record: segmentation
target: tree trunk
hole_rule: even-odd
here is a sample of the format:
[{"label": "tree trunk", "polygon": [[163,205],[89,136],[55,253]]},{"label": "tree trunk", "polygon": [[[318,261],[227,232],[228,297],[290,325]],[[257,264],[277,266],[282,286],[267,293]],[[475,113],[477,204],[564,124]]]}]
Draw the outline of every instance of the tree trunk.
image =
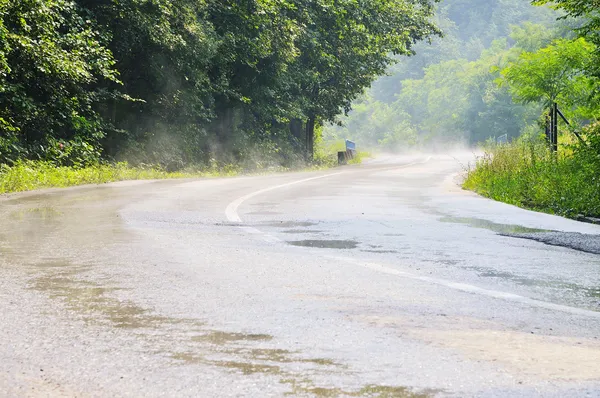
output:
[{"label": "tree trunk", "polygon": [[216,140],[221,150],[227,152],[230,140],[233,132],[234,116],[234,109],[228,106],[228,107],[217,109],[217,116],[214,122],[214,130],[216,134]]},{"label": "tree trunk", "polygon": [[300,143],[303,139],[304,132],[303,131],[303,124],[302,120],[298,119],[293,119],[289,121],[289,126],[290,132],[292,137],[296,138]]},{"label": "tree trunk", "polygon": [[310,116],[306,124],[306,157],[307,161],[312,161],[314,158],[314,148],[315,120],[315,116]]}]

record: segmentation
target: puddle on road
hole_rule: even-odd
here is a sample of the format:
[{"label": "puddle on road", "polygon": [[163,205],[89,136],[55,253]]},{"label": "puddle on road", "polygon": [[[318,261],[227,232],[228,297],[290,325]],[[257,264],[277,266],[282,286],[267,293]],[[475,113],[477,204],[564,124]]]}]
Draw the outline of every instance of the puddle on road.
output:
[{"label": "puddle on road", "polygon": [[223,227],[239,227],[243,225],[242,223],[238,222],[218,222],[213,224],[216,226]]},{"label": "puddle on road", "polygon": [[[294,352],[282,349],[249,348],[236,346],[237,340],[231,341],[227,340],[228,343],[233,343],[233,346],[228,346],[218,350],[218,354],[221,356],[231,357],[233,359],[216,359],[195,353],[191,352],[185,352],[173,353],[170,357],[175,360],[190,364],[195,364],[215,366],[238,372],[247,375],[259,373],[266,374],[278,374],[282,376],[295,377],[292,373],[283,369],[280,364],[312,364],[321,367],[340,367],[342,366],[329,359],[321,358],[305,358],[301,357],[299,352]],[[192,341],[198,341],[195,337]]]},{"label": "puddle on road", "polygon": [[281,368],[277,366],[261,364],[245,362],[231,361],[210,361],[210,364],[217,366],[234,370],[239,371],[245,375],[249,375],[259,373],[277,374],[281,373]]},{"label": "puddle on road", "polygon": [[302,240],[298,241],[287,241],[287,243],[294,246],[315,248],[332,249],[355,249],[358,245],[360,243],[352,240]]},{"label": "puddle on road", "polygon": [[273,221],[275,222],[270,222],[262,223],[258,224],[258,225],[289,229],[292,228],[311,227],[319,224],[312,222],[287,221]]},{"label": "puddle on road", "polygon": [[[118,287],[103,286],[94,281],[83,279],[85,272],[91,270],[90,266],[73,264],[66,260],[49,260],[34,266],[37,271],[30,288],[47,294],[49,298],[60,301],[68,311],[72,312],[88,325],[107,326],[118,329],[135,329],[136,336],[151,345],[155,354],[169,357],[185,364],[211,366],[218,367],[246,375],[259,374],[274,374],[283,377],[298,377],[298,370],[282,369],[283,364],[301,364],[312,365],[313,370],[333,371],[329,368],[342,366],[329,359],[303,357],[301,352],[275,348],[256,347],[274,340],[270,334],[233,332],[205,329],[204,323],[196,319],[174,318],[157,315],[150,310],[127,301],[120,300],[110,294],[123,289]],[[190,338],[190,332],[200,333]]]},{"label": "puddle on road", "polygon": [[22,221],[27,219],[44,220],[49,220],[57,218],[63,216],[63,213],[55,208],[51,207],[37,207],[33,208],[30,208],[19,210],[14,211],[9,214],[10,218],[17,221]]},{"label": "puddle on road", "polygon": [[204,356],[193,353],[183,352],[179,352],[169,355],[174,360],[183,362],[187,364],[204,365],[220,367],[239,372],[245,375],[249,375],[259,373],[282,374],[282,369],[278,366],[257,363],[240,361],[236,360],[219,360],[209,359]]},{"label": "puddle on road", "polygon": [[575,250],[586,253],[600,255],[600,235],[596,234],[583,234],[575,232],[550,232],[543,234],[520,233],[512,234],[505,234],[505,236],[522,239],[530,240],[554,247],[560,247]]},{"label": "puddle on road", "polygon": [[222,345],[233,342],[246,341],[269,341],[273,339],[272,335],[263,334],[254,334],[234,333],[219,331],[211,331],[205,335],[196,336],[192,339],[195,341],[200,341],[218,345]]},{"label": "puddle on road", "polygon": [[37,203],[48,202],[52,195],[51,193],[46,193],[42,194],[26,194],[23,196],[18,196],[14,198],[8,198],[4,203],[11,205],[20,205],[32,203]]},{"label": "puddle on road", "polygon": [[270,362],[285,363],[310,363],[325,366],[333,366],[340,367],[341,365],[329,359],[323,358],[305,358],[299,357],[300,353],[296,350],[295,352],[283,349],[243,349],[235,351],[236,353],[241,354],[254,360]]},{"label": "puddle on road", "polygon": [[132,304],[122,302],[105,294],[119,290],[118,288],[111,288],[97,287],[92,284],[61,277],[53,277],[51,278],[42,278],[37,281],[34,288],[41,291],[48,291],[51,298],[63,299],[68,309],[83,315],[84,319],[87,323],[101,321],[109,321],[113,327],[129,329],[150,328],[155,328],[160,324],[171,320],[166,318],[149,314],[147,310]]},{"label": "puddle on road", "polygon": [[247,215],[278,215],[282,214],[281,212],[273,211],[251,211],[253,212],[244,213]]},{"label": "puddle on road", "polygon": [[[103,287],[94,282],[79,279],[77,276],[89,268],[83,266],[77,267],[69,264],[56,261],[38,265],[38,268],[48,270],[45,275],[39,276],[33,281],[31,288],[47,294],[51,298],[62,300],[67,309],[80,315],[86,323],[110,323],[111,327],[127,329],[156,329],[162,326],[183,323],[199,327],[202,325],[196,321],[166,317],[153,314],[149,310],[125,301],[110,296],[107,294],[124,289],[116,287]],[[57,272],[50,271],[64,268],[64,270]]]},{"label": "puddle on road", "polygon": [[[272,363],[280,364],[297,363],[312,364],[327,367],[341,367],[343,366],[329,359],[323,358],[303,358],[300,352],[294,352],[283,349],[272,349],[235,347],[220,349],[218,354],[223,355],[231,356],[238,359],[233,360],[211,359],[204,356],[189,352],[172,354],[171,358],[188,363],[205,364],[217,366],[233,368],[238,370],[242,370],[246,373],[256,373],[265,372],[269,373],[276,369],[278,373],[285,373],[280,367]],[[244,361],[239,360],[241,357]]]},{"label": "puddle on road", "polygon": [[460,264],[464,261],[459,260],[445,259],[434,259],[430,260],[426,259],[427,260],[421,260],[428,263],[438,264],[448,266],[455,266]]},{"label": "puddle on road", "polygon": [[304,396],[308,394],[315,397],[369,397],[392,398],[430,398],[440,391],[433,391],[415,392],[407,387],[391,386],[369,385],[364,386],[360,390],[352,391],[336,388],[321,387],[315,386],[307,380],[299,381],[292,379],[284,379],[279,382],[285,384],[289,384],[293,391],[284,394],[289,396],[296,395],[300,395]]},{"label": "puddle on road", "polygon": [[169,357],[174,360],[179,361],[190,364],[203,364],[208,361],[205,357],[198,354],[186,352],[173,352],[175,353],[170,353]]},{"label": "puddle on road", "polygon": [[284,363],[291,362],[294,360],[289,356],[297,353],[295,353],[284,349],[251,349],[244,352],[252,359],[258,360]]},{"label": "puddle on road", "polygon": [[589,298],[594,299],[600,298],[600,287],[587,287],[576,284],[556,281],[536,279],[519,276],[508,272],[497,271],[476,267],[468,267],[478,273],[478,276],[485,278],[497,278],[507,280],[519,285],[531,287],[537,287],[564,290]]},{"label": "puddle on road", "polygon": [[289,234],[319,234],[323,233],[323,231],[317,230],[307,230],[295,229],[291,229],[289,230],[281,231],[282,233]]},{"label": "puddle on road", "polygon": [[486,229],[501,234],[531,233],[551,232],[552,231],[525,227],[524,226],[509,224],[502,224],[483,219],[475,218],[467,218],[446,216],[439,219],[440,222],[449,223],[455,223],[468,225],[475,228]]}]

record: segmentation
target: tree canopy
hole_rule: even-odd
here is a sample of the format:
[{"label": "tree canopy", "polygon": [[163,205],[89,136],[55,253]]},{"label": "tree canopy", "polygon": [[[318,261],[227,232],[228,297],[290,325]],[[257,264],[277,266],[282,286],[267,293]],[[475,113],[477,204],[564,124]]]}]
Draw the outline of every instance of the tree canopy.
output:
[{"label": "tree canopy", "polygon": [[592,53],[595,49],[594,45],[581,38],[574,40],[559,39],[550,45],[535,52],[526,52],[520,55],[518,59],[501,72],[505,80],[509,85],[514,98],[519,101],[526,102],[542,102],[546,107],[557,101],[572,107],[577,101],[584,101],[587,96],[584,92],[592,87],[590,77],[585,74],[585,70],[589,68],[592,61]]},{"label": "tree canopy", "polygon": [[367,145],[389,149],[407,149],[457,143],[472,145],[507,134],[509,138],[515,138],[526,132],[540,130],[540,117],[550,102],[558,101],[563,111],[573,117],[573,123],[585,124],[599,116],[598,93],[599,62],[597,36],[598,8],[593,7],[594,1],[558,1],[552,8],[535,1],[538,6],[515,0],[480,2],[476,0],[448,0],[438,6],[436,20],[445,33],[445,38],[434,39],[432,46],[422,43],[416,47],[419,51],[415,57],[404,59],[390,68],[390,73],[376,81],[367,95],[355,104],[355,110],[342,120],[343,127],[333,126],[326,129],[327,138],[350,138]]},{"label": "tree canopy", "polygon": [[0,162],[10,162],[22,157],[49,159],[73,165],[103,157],[124,158],[140,162],[160,163],[172,168],[216,158],[239,161],[255,149],[294,153],[311,151],[317,126],[349,110],[353,101],[400,56],[413,54],[415,43],[441,34],[432,20],[435,0],[164,0],[0,0]]}]

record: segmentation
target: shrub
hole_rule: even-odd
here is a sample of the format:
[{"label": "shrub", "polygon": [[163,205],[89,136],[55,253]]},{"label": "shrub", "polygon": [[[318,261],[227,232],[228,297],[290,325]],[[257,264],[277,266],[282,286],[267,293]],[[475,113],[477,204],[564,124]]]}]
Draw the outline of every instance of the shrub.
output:
[{"label": "shrub", "polygon": [[543,139],[539,138],[530,139],[524,138],[510,144],[488,146],[485,152],[468,171],[464,187],[496,200],[520,206],[570,217],[600,215],[600,179],[598,153],[594,148],[595,142],[592,133],[587,133],[591,143],[584,148],[579,144],[572,153],[568,151],[561,152],[557,155],[552,153]]}]

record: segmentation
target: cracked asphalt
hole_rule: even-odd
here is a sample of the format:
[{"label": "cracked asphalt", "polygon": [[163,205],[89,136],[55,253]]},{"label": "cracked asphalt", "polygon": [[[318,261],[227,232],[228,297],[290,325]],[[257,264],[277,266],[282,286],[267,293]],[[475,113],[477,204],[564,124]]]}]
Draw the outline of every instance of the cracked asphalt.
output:
[{"label": "cracked asphalt", "polygon": [[507,236],[511,236],[519,238],[535,240],[536,241],[550,245],[563,247],[595,254],[600,254],[600,240],[597,234],[585,234],[574,232],[546,232],[543,233],[506,234]]},{"label": "cracked asphalt", "polygon": [[296,173],[217,179],[132,182],[25,193],[0,197],[0,342],[0,396],[15,397],[166,397],[266,397],[271,396],[368,397],[537,397],[600,396],[600,226],[537,213],[485,199],[459,188],[455,180],[473,154],[461,154],[381,158],[363,165],[311,173]]}]

